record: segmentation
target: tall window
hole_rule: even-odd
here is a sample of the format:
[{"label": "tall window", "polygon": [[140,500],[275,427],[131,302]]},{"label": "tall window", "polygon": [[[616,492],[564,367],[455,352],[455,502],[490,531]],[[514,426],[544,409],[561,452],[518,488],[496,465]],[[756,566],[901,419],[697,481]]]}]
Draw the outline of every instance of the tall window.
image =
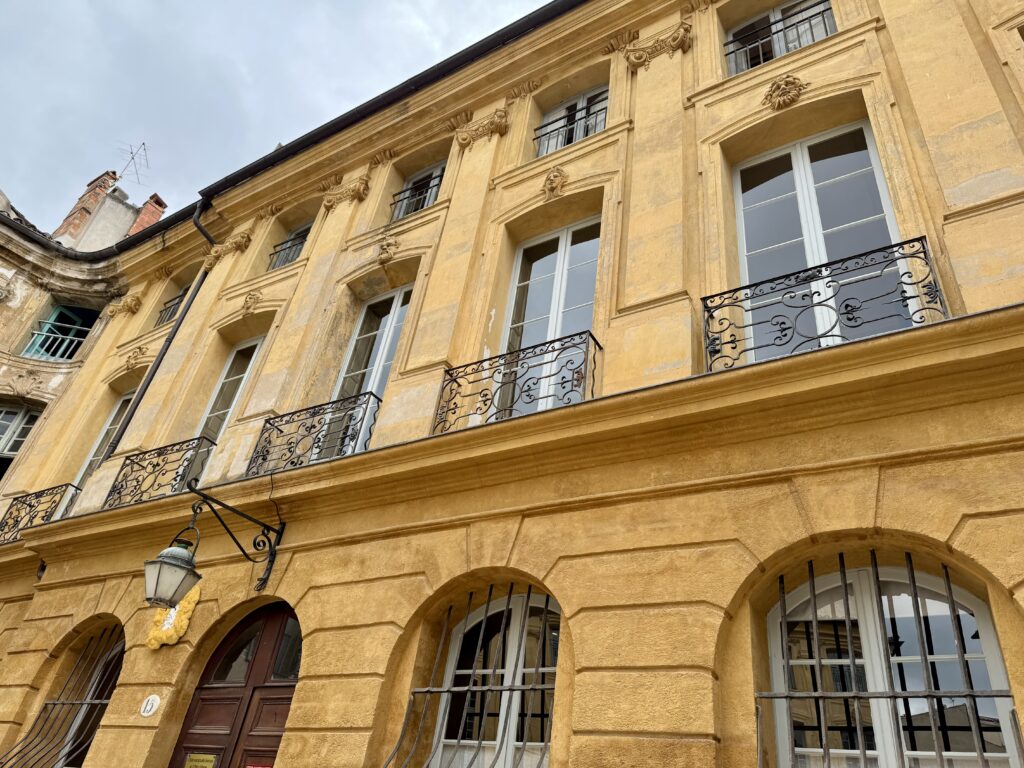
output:
[{"label": "tall window", "polygon": [[874,145],[866,126],[856,126],[795,144],[765,159],[756,160],[737,169],[735,177],[742,276],[744,284],[760,284],[750,301],[748,321],[758,360],[911,326],[911,322],[903,308],[900,277],[903,267],[898,259],[880,259],[861,265],[849,261],[830,270],[831,277],[813,283],[813,288],[794,297],[791,283],[780,278],[806,270],[890,245],[900,240]]},{"label": "tall window", "polygon": [[269,265],[268,270],[278,269],[296,261],[300,255],[311,230],[311,224],[307,224],[291,232],[285,240],[275,245],[269,259]]},{"label": "tall window", "polygon": [[412,287],[405,287],[366,304],[362,310],[357,333],[352,341],[344,371],[338,386],[337,399],[346,398],[365,392],[371,392],[381,398],[389,376],[410,300]]},{"label": "tall window", "polygon": [[2,478],[13,461],[15,456],[27,439],[33,427],[39,419],[41,412],[30,408],[9,403],[0,403],[0,478]]},{"label": "tall window", "polygon": [[120,427],[126,413],[134,396],[134,390],[122,396],[114,407],[88,461],[83,468],[75,484],[81,488],[100,465],[102,458],[114,435]]},{"label": "tall window", "polygon": [[[410,709],[401,739],[385,764],[385,768],[401,765],[407,754],[414,750],[415,764],[435,768],[468,768],[492,766],[527,768],[543,768],[548,765],[560,634],[560,609],[554,598],[531,588],[493,584],[478,593],[470,594],[463,605],[484,599],[482,606],[458,619],[450,607],[447,619],[448,623],[437,654],[444,663],[433,668],[428,687],[413,690],[414,710]],[[423,732],[426,722],[437,722],[432,741]]]},{"label": "tall window", "polygon": [[769,615],[768,627],[772,662],[772,681],[780,765],[821,766],[828,760],[832,766],[927,767],[968,768],[985,765],[1019,768],[1021,763],[1006,676],[987,606],[969,593],[953,586],[946,568],[937,576],[915,569],[909,553],[901,565],[879,568],[872,552],[870,565],[848,569],[841,554],[838,571],[815,578],[814,563],[808,564],[808,583],[791,593]]},{"label": "tall window", "polygon": [[805,0],[801,2],[786,3],[754,19],[749,20],[730,32],[725,48],[730,75],[745,71],[815,42],[835,33],[836,26],[830,0]]},{"label": "tall window", "polygon": [[102,717],[105,712],[121,671],[125,644],[123,630],[119,624],[92,633],[73,648],[74,660],[61,666],[67,670],[55,686],[54,693],[45,702],[25,737],[4,754],[0,754],[0,766],[37,766],[49,768],[80,768],[84,763]]},{"label": "tall window", "polygon": [[443,179],[446,163],[440,163],[407,178],[402,190],[394,195],[392,206],[392,221],[396,221],[404,217],[428,207],[436,202],[440,186]]},{"label": "tall window", "polygon": [[601,86],[582,93],[567,101],[562,103],[544,115],[540,126],[534,131],[538,157],[548,154],[604,130],[607,118],[608,92],[607,86]]},{"label": "tall window", "polygon": [[[243,385],[246,380],[262,339],[255,339],[243,343],[235,347],[230,354],[227,363],[203,421],[200,436],[206,438],[212,443],[217,443],[228,421]],[[212,450],[212,446],[203,444],[199,449],[192,465],[192,472],[196,477],[201,473]]]},{"label": "tall window", "polygon": [[48,359],[71,360],[76,354],[99,315],[98,311],[88,308],[65,306],[61,305],[54,308],[46,320],[38,321],[38,329],[32,332],[31,337],[23,352],[24,356]]}]

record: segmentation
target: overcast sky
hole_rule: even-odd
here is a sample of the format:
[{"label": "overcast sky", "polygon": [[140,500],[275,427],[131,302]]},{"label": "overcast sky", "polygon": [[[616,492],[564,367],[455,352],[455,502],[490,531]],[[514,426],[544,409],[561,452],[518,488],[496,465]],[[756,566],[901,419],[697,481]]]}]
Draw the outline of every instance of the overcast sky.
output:
[{"label": "overcast sky", "polygon": [[220,0],[175,0],[171,2],[130,2],[126,0],[0,0],[0,71],[7,86],[0,111],[0,187],[23,214],[44,231],[54,230],[89,180],[108,169],[120,172],[127,161],[127,145],[146,141],[149,164],[139,185],[128,172],[121,184],[136,204],[157,191],[168,204],[168,213],[196,200],[197,190],[368,99],[545,4],[546,0]]}]

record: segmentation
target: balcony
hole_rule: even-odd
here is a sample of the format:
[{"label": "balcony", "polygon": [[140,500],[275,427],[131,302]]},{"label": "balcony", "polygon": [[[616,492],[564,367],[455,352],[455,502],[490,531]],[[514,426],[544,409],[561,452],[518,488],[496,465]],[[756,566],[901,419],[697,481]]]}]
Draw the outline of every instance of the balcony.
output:
[{"label": "balcony", "polygon": [[731,38],[724,45],[729,74],[734,75],[748,70],[821,40],[836,33],[837,28],[830,0],[822,0],[783,16],[779,11],[774,11],[733,31]]},{"label": "balcony", "polygon": [[367,448],[381,401],[374,393],[365,392],[358,395],[296,411],[265,420],[246,472],[248,478],[347,456]]},{"label": "balcony", "polygon": [[70,506],[81,490],[73,484],[64,484],[13,498],[6,512],[0,522],[0,545],[14,542],[19,538],[22,530],[31,526],[44,524],[50,521],[58,511]]},{"label": "balcony", "polygon": [[183,492],[189,480],[200,476],[215,443],[204,437],[197,438],[126,456],[102,507],[108,509],[146,501]]},{"label": "balcony", "polygon": [[297,260],[303,248],[309,234],[309,228],[306,228],[304,231],[274,246],[273,250],[269,257],[268,271],[272,271],[283,267],[293,263]]},{"label": "balcony", "polygon": [[432,434],[442,434],[469,426],[491,423],[544,410],[577,404],[594,397],[596,387],[597,357],[603,347],[588,330],[445,371]]},{"label": "balcony", "polygon": [[92,325],[84,325],[64,323],[47,320],[38,322],[38,330],[32,332],[30,340],[22,355],[26,357],[68,361],[74,358],[84,341]]},{"label": "balcony", "polygon": [[397,193],[393,194],[391,221],[394,222],[430,206],[437,200],[439,190],[443,179],[442,175],[435,176],[416,181]]},{"label": "balcony", "polygon": [[703,298],[704,332],[708,371],[719,371],[754,362],[812,350],[925,324],[948,316],[941,290],[934,276],[926,240],[920,237]]},{"label": "balcony", "polygon": [[584,105],[582,109],[569,111],[564,115],[548,121],[537,127],[534,132],[534,141],[537,146],[537,156],[541,157],[604,130],[607,119],[608,96],[606,90],[601,96]]},{"label": "balcony", "polygon": [[158,327],[174,320],[185,297],[189,287],[184,287],[181,292],[168,300],[164,303],[159,313],[154,327]]}]

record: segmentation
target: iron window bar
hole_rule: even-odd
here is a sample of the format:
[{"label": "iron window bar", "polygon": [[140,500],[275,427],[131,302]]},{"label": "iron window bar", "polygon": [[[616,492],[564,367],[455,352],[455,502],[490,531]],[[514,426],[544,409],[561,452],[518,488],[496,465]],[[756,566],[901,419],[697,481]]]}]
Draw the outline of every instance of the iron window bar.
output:
[{"label": "iron window bar", "polygon": [[26,528],[47,523],[65,504],[70,505],[81,489],[73,484],[63,484],[13,498],[0,522],[0,545],[13,542],[20,538],[21,531]]},{"label": "iron window bar", "polygon": [[308,229],[275,245],[269,257],[268,272],[283,267],[295,262],[298,258],[309,235]]},{"label": "iron window bar", "polygon": [[702,298],[706,358],[709,371],[725,370],[757,360],[804,352],[949,317],[943,296],[933,270],[926,238],[918,237]]},{"label": "iron window bar", "polygon": [[121,670],[124,648],[124,637],[120,625],[112,625],[91,637],[84,645],[67,677],[55,697],[46,701],[25,736],[0,757],[0,768],[51,768],[56,765],[81,765],[84,759],[107,706]]},{"label": "iron window bar", "polygon": [[[752,69],[780,56],[827,38],[837,31],[830,0],[820,0],[774,22],[769,23],[726,41],[724,45],[726,58],[730,65],[730,72],[735,74]],[[787,33],[796,30],[796,46],[790,43]],[[780,39],[785,50],[777,50],[776,44]]]},{"label": "iron window bar", "polygon": [[533,141],[538,142],[538,151],[542,156],[601,131],[606,124],[608,97],[606,92],[602,97],[587,105],[583,109],[576,111],[575,116],[564,115],[542,124],[535,129]]},{"label": "iron window bar", "polygon": [[394,194],[391,205],[392,211],[392,222],[429,207],[436,201],[438,192],[443,179],[443,173],[433,177],[425,184],[420,181],[414,182],[404,189]]},{"label": "iron window bar", "polygon": [[184,300],[188,291],[188,285],[180,291],[181,292],[164,303],[161,310],[158,315],[155,326],[157,327],[170,322],[176,317],[180,307]]},{"label": "iron window bar", "polygon": [[30,341],[24,354],[28,357],[69,360],[73,358],[82,345],[92,326],[63,323],[50,320],[38,321],[39,330],[32,332]]},{"label": "iron window bar", "polygon": [[252,477],[347,456],[367,448],[377,416],[381,401],[373,392],[364,393],[270,418],[265,421],[246,470],[246,476]]},{"label": "iron window bar", "polygon": [[445,370],[431,434],[441,434],[467,426],[496,422],[542,410],[577,404],[594,397],[597,377],[597,358],[603,347],[590,331],[584,331]]},{"label": "iron window bar", "polygon": [[[882,585],[876,551],[872,549],[870,555],[872,597],[877,613],[886,690],[860,692],[850,615],[850,586],[843,552],[838,554],[839,582],[845,616],[843,621],[848,651],[844,659],[849,675],[850,691],[825,691],[815,577],[814,560],[807,563],[810,616],[814,676],[811,681],[812,691],[794,691],[791,673],[796,666],[789,655],[789,616],[787,611],[785,578],[780,574],[778,583],[784,691],[757,692],[755,696],[759,765],[764,746],[761,719],[761,702],[783,701],[789,735],[789,758],[791,766],[798,766],[796,729],[791,708],[796,701],[814,701],[823,767],[830,768],[832,763],[828,735],[830,731],[826,710],[828,702],[844,702],[847,724],[837,728],[841,731],[850,730],[849,703],[853,702],[855,715],[852,729],[856,735],[858,765],[862,768],[869,766],[865,737],[871,726],[865,726],[860,716],[860,703],[875,700],[888,701],[894,736],[892,745],[876,744],[874,752],[891,746],[897,765],[906,766],[905,732],[917,730],[908,703],[914,699],[925,700],[936,765],[945,767],[950,734],[962,728],[946,723],[937,707],[945,699],[964,699],[967,703],[970,729],[975,756],[982,768],[989,766],[977,703],[978,699],[1013,699],[1008,689],[981,689],[974,687],[966,654],[966,640],[958,605],[954,598],[950,570],[946,564],[942,564],[943,594],[931,593],[931,598],[944,597],[952,623],[957,662],[966,688],[950,689],[937,685],[938,672],[932,657],[936,656],[921,608],[922,600],[911,553],[906,552],[904,558],[925,689],[921,690],[896,690],[892,669],[894,662],[886,630]],[[1018,733],[1014,732],[1014,746],[1019,760],[1023,757]],[[904,703],[907,725],[901,724],[899,702]],[[1014,710],[1011,726],[1018,729]],[[1012,747],[1006,743],[1007,754]]]},{"label": "iron window bar", "polygon": [[101,509],[109,509],[185,492],[187,481],[200,476],[205,466],[206,461],[216,443],[208,438],[201,436],[189,440],[126,456]]},{"label": "iron window bar", "polygon": [[[455,680],[468,674],[455,668],[449,684],[444,684],[445,665],[441,663],[445,651],[455,636],[451,634],[454,603],[448,606],[430,674],[428,686],[412,688],[396,745],[384,761],[382,768],[428,768],[440,752],[440,768],[451,768],[459,758],[459,748],[465,746],[474,749],[467,759],[459,760],[457,768],[474,768],[485,749],[493,744],[494,756],[486,768],[497,768],[512,729],[512,695],[520,696],[520,707],[513,744],[513,768],[523,767],[528,745],[542,746],[533,768],[543,767],[550,747],[552,714],[544,712],[545,695],[554,692],[555,682],[535,682],[549,673],[543,671],[542,663],[547,657],[547,630],[549,617],[554,621],[557,614],[551,610],[551,597],[545,593],[535,654],[536,662],[532,671],[526,668],[526,630],[534,588],[527,584],[516,637],[520,639],[515,649],[508,684],[475,685],[473,681],[482,676],[491,678],[506,671],[509,635],[512,628],[514,596],[524,597],[515,583],[510,583],[504,596],[496,595],[496,584],[488,584],[468,685],[457,685]],[[498,634],[500,649],[495,659],[501,662],[500,669],[480,670],[479,665],[486,622],[499,610],[501,614]],[[497,694],[499,724],[495,740],[491,743],[485,738],[490,694]],[[456,694],[463,694],[456,739],[446,737],[452,702]],[[540,720],[541,742],[528,742],[534,697],[540,697],[542,712],[535,716]],[[420,745],[436,704],[436,736],[428,754],[424,758]],[[462,620],[457,623],[460,638],[464,639],[476,594],[471,591],[467,596]],[[473,717],[479,721],[468,729],[470,738],[466,738],[469,712],[475,706],[469,694],[480,694],[479,707]],[[529,697],[525,721],[521,709],[523,697]],[[451,757],[446,761],[443,756],[445,747],[451,747]],[[509,694],[503,713],[501,709],[502,697]],[[532,673],[534,683],[525,683],[526,675]],[[491,611],[496,602],[501,608]],[[485,759],[478,764],[483,768]]]}]

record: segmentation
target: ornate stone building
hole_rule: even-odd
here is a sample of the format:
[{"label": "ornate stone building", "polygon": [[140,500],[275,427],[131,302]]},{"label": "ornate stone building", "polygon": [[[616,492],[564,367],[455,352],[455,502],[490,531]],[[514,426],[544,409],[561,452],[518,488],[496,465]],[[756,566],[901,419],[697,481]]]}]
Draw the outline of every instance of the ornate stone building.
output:
[{"label": "ornate stone building", "polygon": [[[200,201],[98,253],[69,250],[14,218],[0,217],[0,247],[30,253],[4,275],[3,297],[29,295],[22,323],[51,297],[78,296],[102,315],[82,339],[54,329],[26,359],[17,327],[3,323],[0,383],[5,396],[50,401],[13,458],[0,489],[0,766],[117,768],[680,766],[1023,766],[1017,703],[1024,694],[1024,104],[1024,12],[1016,0],[823,0],[776,5],[767,0],[556,0],[510,27],[200,191]],[[15,433],[0,421],[0,450]],[[66,342],[70,363],[50,359]]]}]

